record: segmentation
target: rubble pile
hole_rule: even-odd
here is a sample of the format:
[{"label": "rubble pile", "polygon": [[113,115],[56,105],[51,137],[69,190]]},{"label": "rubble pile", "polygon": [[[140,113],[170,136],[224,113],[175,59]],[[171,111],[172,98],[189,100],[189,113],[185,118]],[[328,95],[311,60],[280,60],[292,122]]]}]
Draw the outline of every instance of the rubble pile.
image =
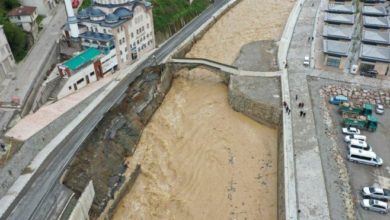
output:
[{"label": "rubble pile", "polygon": [[390,106],[390,91],[388,90],[368,89],[356,87],[348,87],[337,85],[328,85],[323,87],[320,91],[320,95],[323,97],[328,97],[332,96],[341,95],[348,97],[354,104],[359,105],[363,105],[363,103],[367,103],[376,104],[380,103],[388,107]]}]

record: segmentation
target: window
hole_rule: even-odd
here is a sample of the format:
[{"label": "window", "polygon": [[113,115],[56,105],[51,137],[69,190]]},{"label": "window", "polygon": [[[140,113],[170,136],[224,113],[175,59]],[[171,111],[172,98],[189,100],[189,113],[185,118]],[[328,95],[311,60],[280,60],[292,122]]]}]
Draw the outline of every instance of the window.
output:
[{"label": "window", "polygon": [[123,36],[122,42],[125,42],[125,38]]},{"label": "window", "polygon": [[149,22],[147,25],[147,29],[149,29]]},{"label": "window", "polygon": [[103,32],[106,34],[107,33],[105,28],[104,30],[103,28]]},{"label": "window", "polygon": [[131,32],[131,38],[135,37],[134,36],[133,32]]},{"label": "window", "polygon": [[328,57],[327,62],[327,66],[337,67],[337,69],[340,65],[341,58],[335,57]]},{"label": "window", "polygon": [[371,161],[371,158],[363,156],[355,155],[351,155],[352,158],[363,159],[361,160]]},{"label": "window", "polygon": [[95,72],[92,72],[88,75],[92,76],[95,75]]},{"label": "window", "polygon": [[67,88],[70,90],[72,90],[72,87],[70,86]]},{"label": "window", "polygon": [[84,80],[84,78],[83,78],[79,80],[78,79],[77,84],[78,84],[82,83]]}]

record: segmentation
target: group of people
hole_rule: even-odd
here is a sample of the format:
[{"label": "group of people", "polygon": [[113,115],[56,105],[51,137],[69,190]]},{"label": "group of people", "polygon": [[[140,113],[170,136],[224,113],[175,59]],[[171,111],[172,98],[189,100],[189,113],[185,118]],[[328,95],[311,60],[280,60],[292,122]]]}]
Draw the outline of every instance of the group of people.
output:
[{"label": "group of people", "polygon": [[[283,101],[283,107],[284,107],[287,114],[289,115],[291,113],[291,109],[288,105],[286,101]],[[300,117],[304,117],[306,116],[306,112],[302,110],[300,110]],[[298,108],[302,108],[304,107],[304,103],[303,102],[299,102],[298,104]],[[296,93],[295,100],[298,101],[298,96]]]}]

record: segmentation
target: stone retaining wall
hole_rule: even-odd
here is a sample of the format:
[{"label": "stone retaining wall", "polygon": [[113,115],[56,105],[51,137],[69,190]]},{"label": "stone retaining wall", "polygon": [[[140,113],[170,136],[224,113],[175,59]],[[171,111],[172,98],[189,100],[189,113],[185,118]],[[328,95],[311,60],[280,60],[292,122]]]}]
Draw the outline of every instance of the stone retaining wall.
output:
[{"label": "stone retaining wall", "polygon": [[231,76],[229,84],[229,92],[228,97],[229,103],[235,111],[239,111],[258,122],[275,128],[280,126],[281,114],[281,105],[280,78],[278,77],[267,78],[259,77],[237,76]]}]

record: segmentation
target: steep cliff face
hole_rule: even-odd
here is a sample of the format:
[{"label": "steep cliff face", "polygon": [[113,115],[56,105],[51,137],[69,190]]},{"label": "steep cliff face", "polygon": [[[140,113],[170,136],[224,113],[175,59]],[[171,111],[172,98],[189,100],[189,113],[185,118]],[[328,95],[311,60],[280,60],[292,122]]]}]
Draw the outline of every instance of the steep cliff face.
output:
[{"label": "steep cliff face", "polygon": [[72,162],[64,179],[64,184],[71,189],[79,196],[82,191],[92,178],[96,193],[91,212],[91,216],[98,216],[112,197],[115,191],[122,185],[125,180],[123,174],[127,167],[124,163],[125,158],[133,154],[138,142],[143,129],[155,111],[159,107],[170,87],[172,79],[171,73],[159,67],[146,70],[129,86],[124,99],[119,105],[110,110],[91,134],[84,143],[80,151]]}]

